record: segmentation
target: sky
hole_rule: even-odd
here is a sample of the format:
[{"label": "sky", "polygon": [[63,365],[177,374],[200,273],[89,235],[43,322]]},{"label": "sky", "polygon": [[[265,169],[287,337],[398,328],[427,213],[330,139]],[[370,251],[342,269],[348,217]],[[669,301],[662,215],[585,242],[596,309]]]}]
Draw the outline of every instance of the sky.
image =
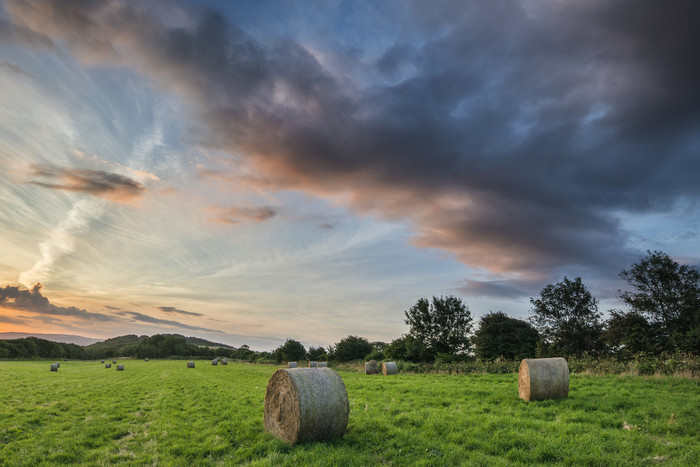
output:
[{"label": "sky", "polygon": [[307,346],[328,346],[351,334],[388,342],[407,332],[403,313],[422,297],[456,295],[468,306],[475,321],[492,310],[527,319],[531,302],[545,285],[580,276],[605,311],[623,306],[616,295],[626,286],[617,275],[650,251],[663,251],[682,264],[700,265],[700,182],[700,53],[699,2],[642,0],[406,1],[184,1],[0,0],[0,331],[56,333],[105,338],[126,334],[178,333],[269,351],[292,337]]}]

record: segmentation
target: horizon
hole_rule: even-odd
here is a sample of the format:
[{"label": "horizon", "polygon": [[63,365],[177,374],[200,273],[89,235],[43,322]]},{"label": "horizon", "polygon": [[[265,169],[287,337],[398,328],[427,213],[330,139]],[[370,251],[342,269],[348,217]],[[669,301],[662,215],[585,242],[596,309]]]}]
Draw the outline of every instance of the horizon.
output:
[{"label": "horizon", "polygon": [[324,349],[350,334],[388,343],[408,331],[403,314],[422,297],[455,295],[469,307],[474,321],[494,310],[522,320],[545,285],[580,276],[605,312],[622,306],[616,295],[627,287],[618,275],[650,251],[664,251],[681,264],[700,265],[700,183],[700,58],[693,47],[700,39],[694,20],[700,13],[700,3],[688,0],[662,5],[652,1],[527,2],[387,1],[221,3],[213,0],[146,3],[128,0],[91,5],[71,0],[0,0],[0,313],[0,332],[109,336],[195,333],[206,340],[259,350],[273,350],[289,338]]}]

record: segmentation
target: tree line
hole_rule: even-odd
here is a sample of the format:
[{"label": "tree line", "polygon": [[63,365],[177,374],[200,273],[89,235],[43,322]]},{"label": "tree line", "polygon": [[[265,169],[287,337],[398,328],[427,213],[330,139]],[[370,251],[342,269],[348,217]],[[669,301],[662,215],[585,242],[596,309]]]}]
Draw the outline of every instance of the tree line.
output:
[{"label": "tree line", "polygon": [[270,355],[276,362],[325,359],[343,362],[354,360],[391,359],[418,363],[449,362],[476,358],[482,360],[518,360],[524,358],[555,356],[576,357],[614,357],[621,360],[630,359],[639,354],[654,355],[681,353],[700,355],[700,274],[695,266],[681,265],[661,251],[647,251],[647,255],[618,275],[630,285],[631,291],[617,291],[621,302],[628,307],[624,310],[609,310],[609,319],[603,320],[596,300],[579,277],[544,286],[539,297],[530,298],[531,308],[528,320],[517,319],[500,312],[491,312],[481,317],[473,333],[474,323],[468,307],[455,296],[420,298],[404,315],[410,332],[388,343],[369,342],[366,338],[350,335],[326,349],[312,347],[307,351],[299,341],[289,339]]}]

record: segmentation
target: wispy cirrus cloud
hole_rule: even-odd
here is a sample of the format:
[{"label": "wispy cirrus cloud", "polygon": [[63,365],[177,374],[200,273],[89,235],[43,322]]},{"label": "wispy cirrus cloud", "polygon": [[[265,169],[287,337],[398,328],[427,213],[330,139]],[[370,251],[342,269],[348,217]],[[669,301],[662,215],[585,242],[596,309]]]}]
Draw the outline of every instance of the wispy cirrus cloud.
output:
[{"label": "wispy cirrus cloud", "polygon": [[115,201],[124,202],[132,200],[144,194],[146,190],[142,184],[128,177],[119,174],[96,170],[58,167],[45,165],[31,165],[31,179],[27,182],[44,188],[85,193]]},{"label": "wispy cirrus cloud", "polygon": [[[692,20],[700,15],[700,3],[690,0],[661,5],[652,0],[630,1],[549,2],[538,0],[526,3],[441,1],[426,9],[423,2],[397,2],[402,34],[377,60],[366,60],[367,74],[376,77],[371,84],[352,81],[326,67],[309,46],[290,39],[267,43],[250,36],[214,10],[196,11],[174,26],[141,2],[9,1],[7,9],[17,30],[25,28],[26,42],[37,44],[37,36],[66,46],[86,62],[131,67],[186,101],[207,130],[208,144],[245,158],[259,173],[247,181],[275,189],[295,189],[323,196],[339,194],[354,211],[408,221],[415,232],[414,245],[446,251],[466,264],[503,274],[545,275],[566,267],[586,267],[608,277],[635,256],[628,246],[629,235],[616,216],[621,212],[639,213],[664,210],[680,199],[700,195],[697,132],[700,122],[700,57],[692,44],[700,42],[700,30]],[[272,210],[224,208],[212,219],[226,223],[267,220],[274,215]]]}]

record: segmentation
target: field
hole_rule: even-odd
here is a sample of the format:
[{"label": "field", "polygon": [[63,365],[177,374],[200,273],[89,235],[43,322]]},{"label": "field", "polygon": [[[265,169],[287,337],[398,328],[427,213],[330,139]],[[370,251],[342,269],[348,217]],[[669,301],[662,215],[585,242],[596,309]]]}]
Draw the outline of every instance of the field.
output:
[{"label": "field", "polygon": [[212,366],[209,361],[197,361],[195,369],[187,369],[185,361],[153,360],[149,362],[124,360],[125,372],[108,369],[98,362],[62,362],[58,372],[49,372],[50,362],[0,361],[0,465],[106,464],[211,465],[430,465],[552,463],[595,465],[618,464],[647,464],[700,465],[700,383],[687,378],[572,375],[568,399],[527,403],[517,398],[517,374],[485,375],[404,374],[386,377],[341,370],[350,401],[350,418],[346,436],[329,443],[312,443],[291,447],[263,432],[263,406],[266,383],[277,367],[230,363],[226,366]]}]

